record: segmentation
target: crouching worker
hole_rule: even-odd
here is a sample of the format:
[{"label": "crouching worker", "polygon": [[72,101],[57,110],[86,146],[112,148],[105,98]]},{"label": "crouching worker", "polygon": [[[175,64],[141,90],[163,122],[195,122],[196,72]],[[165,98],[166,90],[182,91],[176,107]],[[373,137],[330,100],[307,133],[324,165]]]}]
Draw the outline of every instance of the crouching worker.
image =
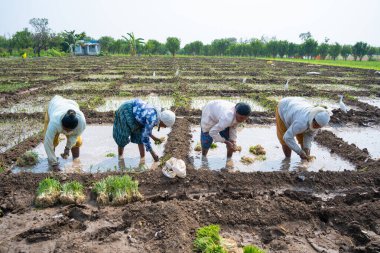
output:
[{"label": "crouching worker", "polygon": [[59,135],[62,134],[66,135],[67,141],[64,151],[61,155],[62,158],[67,159],[69,155],[70,149],[74,160],[78,158],[80,153],[80,147],[82,144],[82,139],[81,135],[86,126],[86,123],[84,115],[80,110],[78,105],[75,101],[63,98],[63,97],[56,95],[49,103],[48,110],[45,114],[44,135],[44,147],[48,157],[49,168],[58,171],[60,170],[58,160],[55,154],[55,149],[59,143]]},{"label": "crouching worker", "polygon": [[146,151],[150,153],[156,162],[160,159],[152,148],[150,138],[151,138],[155,141],[159,141],[160,139],[152,135],[153,126],[158,126],[158,132],[161,127],[173,127],[175,120],[175,116],[174,112],[167,110],[162,111],[161,108],[156,108],[140,99],[133,99],[123,103],[115,113],[113,129],[113,137],[118,146],[118,150],[119,160],[123,158],[124,147],[130,142],[138,144],[141,160],[145,157],[144,145],[145,145]]},{"label": "crouching worker", "polygon": [[[312,141],[316,134],[317,130],[325,126],[329,123],[330,117],[328,111],[324,108],[311,105],[305,99],[297,97],[291,97],[287,98],[283,98],[279,103],[276,109],[276,120],[277,136],[282,146],[283,151],[286,157],[290,159],[292,150],[298,154],[303,159],[311,160],[310,151]],[[295,141],[294,137],[296,137],[300,146]]]},{"label": "crouching worker", "polygon": [[214,141],[217,142],[225,143],[227,148],[227,159],[232,157],[233,152],[237,151],[236,141],[237,137],[237,129],[238,124],[246,121],[251,113],[251,109],[249,105],[245,103],[238,103],[236,104],[228,101],[220,100],[215,100],[206,104],[202,111],[201,124],[201,139],[202,153],[203,157],[206,157],[211,145]]}]

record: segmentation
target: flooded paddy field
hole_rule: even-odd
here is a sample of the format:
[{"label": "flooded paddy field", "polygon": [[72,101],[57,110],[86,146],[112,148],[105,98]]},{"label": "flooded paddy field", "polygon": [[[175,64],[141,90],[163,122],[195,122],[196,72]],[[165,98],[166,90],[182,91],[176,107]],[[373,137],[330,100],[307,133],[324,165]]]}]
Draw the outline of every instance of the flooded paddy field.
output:
[{"label": "flooded paddy field", "polygon": [[[380,181],[379,140],[380,109],[370,100],[379,97],[380,80],[375,71],[275,61],[273,65],[264,60],[240,58],[101,57],[34,58],[22,65],[17,59],[1,59],[0,98],[0,210],[0,231],[8,231],[0,234],[0,252],[102,252],[109,251],[132,252],[192,252],[196,228],[211,224],[220,224],[222,237],[234,240],[239,247],[254,243],[269,252],[380,252]],[[174,109],[178,117],[172,129],[163,129],[156,135],[168,137],[166,142],[154,147],[162,158],[156,165],[148,152],[145,159],[146,166],[141,166],[137,146],[127,145],[124,156],[125,169],[121,168],[117,156],[117,147],[112,137],[113,113],[126,99],[140,97],[154,104]],[[331,109],[331,125],[317,134],[312,147],[316,160],[304,164],[294,152],[290,161],[285,160],[274,129],[274,110],[279,97],[298,96],[304,97],[316,105],[324,105]],[[42,143],[43,111],[48,102],[54,94],[76,100],[85,113],[88,124],[83,136],[84,140],[79,165],[70,158],[62,161],[64,172],[49,171]],[[225,145],[219,143],[216,150],[210,150],[208,160],[203,162],[200,153],[193,150],[199,139],[200,110],[208,100],[217,99],[248,102],[253,108],[249,123],[238,132],[238,142],[242,147],[242,151],[233,155],[233,169],[226,169]],[[108,176],[126,174],[138,181],[143,199],[120,206],[98,205],[93,193],[94,183]],[[54,178],[63,183],[75,180],[83,184],[86,197],[83,204],[75,205],[56,204],[46,209],[37,208],[34,201],[39,182],[47,177]],[[163,175],[162,166],[169,157],[181,158],[186,164],[186,177],[170,179]],[[260,143],[267,152],[266,159],[247,165],[239,163],[241,156],[250,156],[249,147]],[[31,149],[40,155],[39,163],[33,168],[15,166],[16,159]],[[351,110],[347,113],[340,112],[338,95],[344,93],[344,101]],[[65,143],[64,138],[55,152],[59,156]],[[284,84],[289,79],[289,89],[285,89]],[[308,72],[320,72],[309,76]]]}]

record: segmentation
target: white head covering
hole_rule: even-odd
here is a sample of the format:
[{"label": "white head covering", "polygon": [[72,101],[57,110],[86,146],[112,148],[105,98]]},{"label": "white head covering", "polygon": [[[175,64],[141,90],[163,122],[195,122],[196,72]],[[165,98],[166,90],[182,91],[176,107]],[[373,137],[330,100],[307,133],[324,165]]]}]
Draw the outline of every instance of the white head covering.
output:
[{"label": "white head covering", "polygon": [[318,124],[322,127],[326,126],[329,122],[330,120],[330,116],[328,112],[327,111],[324,111],[320,112],[315,115],[315,119]]},{"label": "white head covering", "polygon": [[163,110],[165,111],[161,112],[161,116],[160,120],[167,126],[165,127],[172,127],[174,125],[176,116],[175,117],[175,113],[169,110]]},{"label": "white head covering", "polygon": [[313,120],[315,119],[318,124],[322,127],[326,126],[328,123],[330,119],[330,116],[327,110],[321,107],[316,107],[312,109],[309,115],[309,126],[310,130],[314,131],[318,129],[313,128]]}]

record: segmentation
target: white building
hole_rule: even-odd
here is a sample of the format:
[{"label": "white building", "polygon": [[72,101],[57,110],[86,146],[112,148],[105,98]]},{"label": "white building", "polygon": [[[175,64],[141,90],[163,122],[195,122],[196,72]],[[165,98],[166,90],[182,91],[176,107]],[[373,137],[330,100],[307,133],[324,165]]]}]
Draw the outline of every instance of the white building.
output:
[{"label": "white building", "polygon": [[76,44],[74,52],[75,55],[99,55],[100,53],[100,45],[98,41],[92,40],[90,41],[78,41]]}]

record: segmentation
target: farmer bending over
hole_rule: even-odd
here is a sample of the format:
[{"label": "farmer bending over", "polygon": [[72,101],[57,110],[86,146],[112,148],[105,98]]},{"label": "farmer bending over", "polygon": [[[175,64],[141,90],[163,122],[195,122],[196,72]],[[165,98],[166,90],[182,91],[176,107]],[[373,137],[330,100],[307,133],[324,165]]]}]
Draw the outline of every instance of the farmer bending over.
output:
[{"label": "farmer bending over", "polygon": [[63,98],[63,97],[56,95],[49,103],[48,110],[45,114],[44,131],[44,145],[48,158],[49,167],[56,171],[60,171],[58,159],[55,155],[55,149],[59,143],[59,135],[62,134],[66,135],[67,141],[64,151],[61,155],[62,158],[67,159],[69,155],[70,149],[74,160],[79,157],[79,150],[82,143],[82,137],[80,136],[84,130],[86,126],[85,118],[78,105],[75,101]]},{"label": "farmer bending over", "polygon": [[236,130],[238,124],[247,120],[251,112],[251,109],[249,105],[245,103],[236,103],[238,104],[223,100],[215,100],[206,104],[202,111],[201,124],[201,137],[202,155],[206,157],[213,141],[218,142],[225,143],[227,148],[227,157],[228,159],[232,157],[233,152],[237,151],[236,140],[237,139]]},{"label": "farmer bending over", "polygon": [[119,159],[122,159],[125,146],[130,142],[138,144],[141,159],[145,157],[144,144],[146,148],[146,151],[150,152],[155,162],[157,162],[159,158],[152,148],[150,141],[150,137],[155,141],[162,140],[152,135],[153,126],[158,126],[158,132],[161,127],[173,127],[175,120],[175,116],[174,112],[167,110],[162,111],[161,108],[156,108],[140,99],[133,99],[123,103],[115,113],[113,129],[113,137],[118,146],[118,151]]},{"label": "farmer bending over", "polygon": [[[330,119],[328,111],[321,107],[316,107],[308,103],[305,99],[297,97],[290,97],[288,98],[283,98],[279,103],[276,109],[276,120],[277,136],[282,146],[283,151],[286,157],[289,158],[292,150],[298,154],[303,159],[311,160],[310,153],[311,143],[315,136],[317,130],[327,125]],[[296,144],[294,137],[296,137],[301,147]]]}]

